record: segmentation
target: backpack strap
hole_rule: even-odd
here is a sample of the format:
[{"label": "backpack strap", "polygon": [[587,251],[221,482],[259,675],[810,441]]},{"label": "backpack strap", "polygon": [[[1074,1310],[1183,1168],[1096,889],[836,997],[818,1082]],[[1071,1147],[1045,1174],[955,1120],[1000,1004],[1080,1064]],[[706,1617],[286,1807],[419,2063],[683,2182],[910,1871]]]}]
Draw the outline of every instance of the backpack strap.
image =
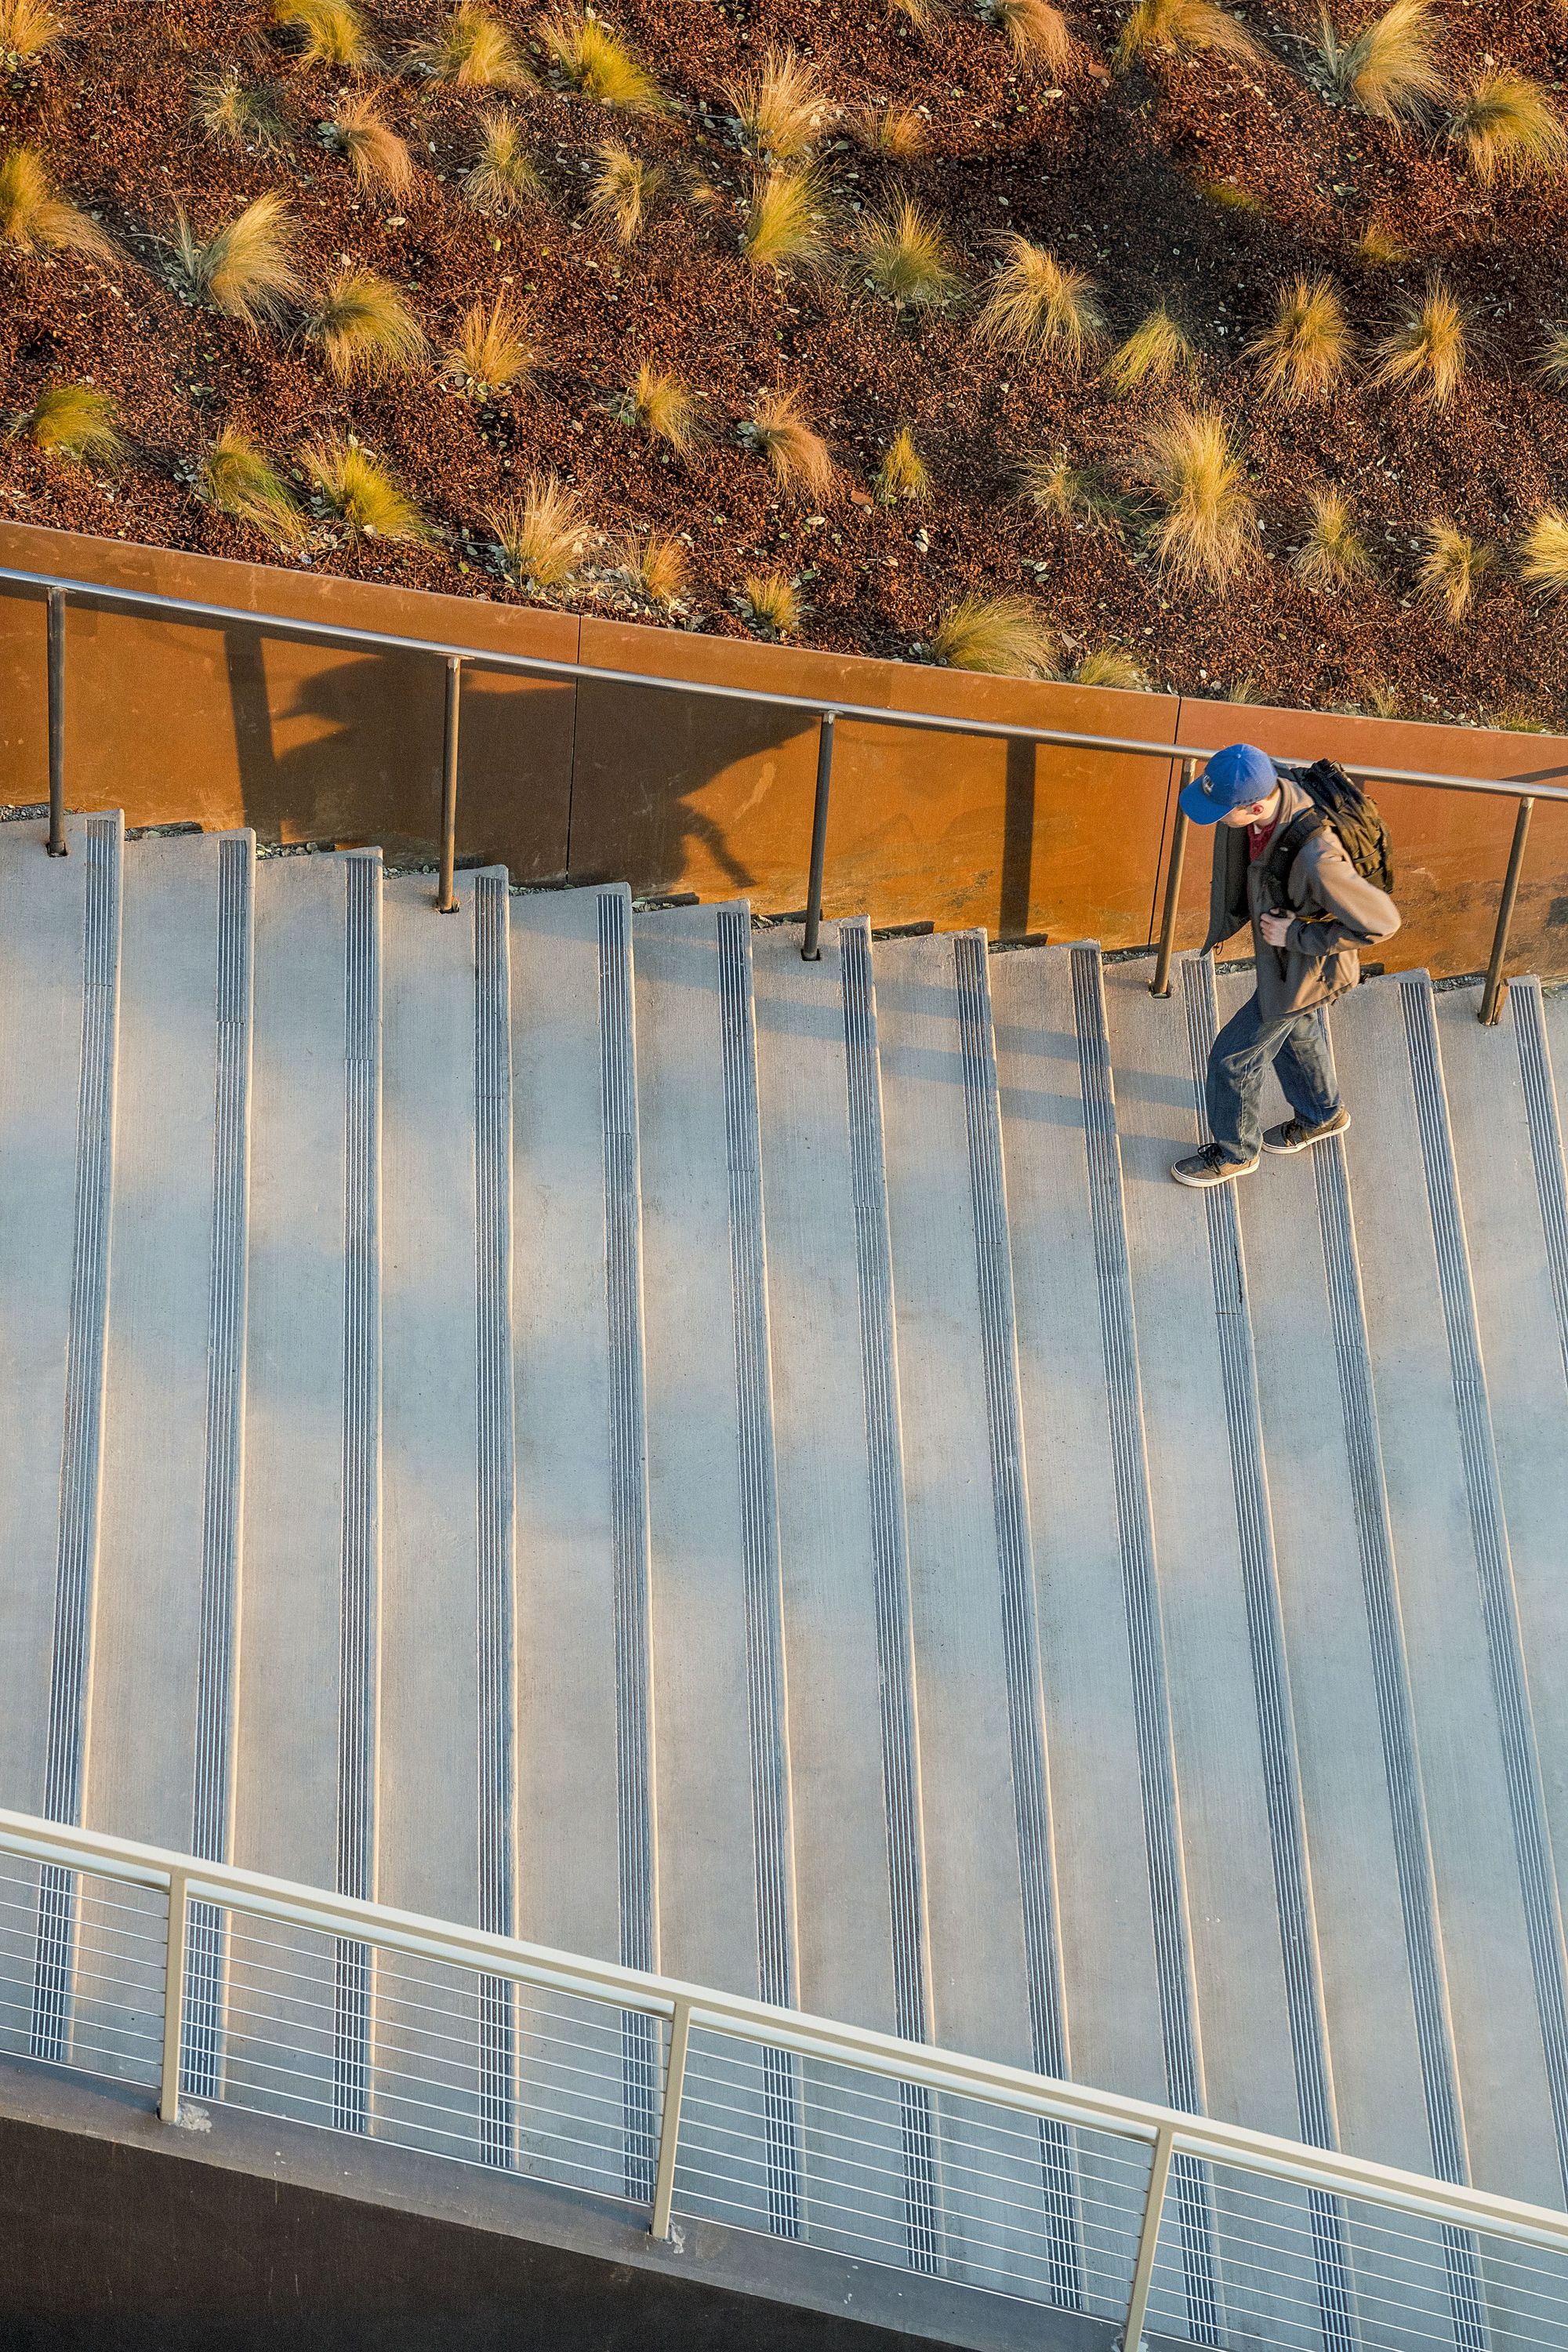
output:
[{"label": "backpack strap", "polygon": [[1277,903],[1283,904],[1287,896],[1288,878],[1296,857],[1308,840],[1321,831],[1330,829],[1330,821],[1323,809],[1314,804],[1298,814],[1289,823],[1277,832],[1264,860],[1265,875]]}]

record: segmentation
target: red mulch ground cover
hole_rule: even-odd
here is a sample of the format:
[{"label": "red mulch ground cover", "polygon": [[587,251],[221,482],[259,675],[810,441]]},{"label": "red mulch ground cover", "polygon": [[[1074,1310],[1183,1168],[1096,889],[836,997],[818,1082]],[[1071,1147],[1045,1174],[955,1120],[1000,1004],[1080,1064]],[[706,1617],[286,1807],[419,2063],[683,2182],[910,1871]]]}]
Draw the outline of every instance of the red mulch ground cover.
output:
[{"label": "red mulch ground cover", "polygon": [[[1277,701],[1562,724],[1568,716],[1563,621],[1519,587],[1504,552],[1458,625],[1415,594],[1423,526],[1438,517],[1508,550],[1543,504],[1568,495],[1568,397],[1531,381],[1542,330],[1568,314],[1568,184],[1482,190],[1439,136],[1388,128],[1329,102],[1307,76],[1314,0],[1244,0],[1271,55],[1261,68],[1210,56],[1114,76],[1106,67],[1126,0],[1069,0],[1081,59],[1058,85],[1017,65],[1002,34],[958,4],[916,31],[880,0],[617,0],[609,19],[656,72],[673,103],[662,117],[626,117],[543,87],[516,99],[550,191],[543,209],[510,224],[477,215],[458,188],[486,97],[385,76],[384,108],[422,159],[417,194],[402,204],[358,200],[349,169],[315,137],[342,77],[293,65],[264,0],[72,0],[70,40],[0,84],[0,147],[26,141],[124,247],[123,267],[0,256],[0,409],[24,410],[46,383],[92,378],[120,402],[133,452],[111,476],[0,444],[0,509],[19,519],[255,560],[273,555],[263,539],[205,508],[188,486],[192,461],[225,422],[239,425],[281,460],[322,428],[348,428],[397,471],[446,535],[416,551],[317,532],[309,559],[318,570],[507,598],[483,561],[483,516],[526,474],[551,468],[581,487],[597,527],[686,532],[693,552],[687,625],[744,635],[733,599],[745,573],[779,566],[802,579],[810,643],[908,658],[947,604],[969,590],[1037,596],[1066,650],[1119,643],[1163,686]],[[929,111],[928,149],[894,163],[840,136],[825,157],[847,250],[855,210],[902,188],[943,219],[976,289],[1009,226],[1093,272],[1118,335],[1164,298],[1199,345],[1202,395],[1222,405],[1245,452],[1268,551],[1241,590],[1222,596],[1163,582],[1136,520],[1121,532],[1077,530],[1022,509],[1014,490],[1020,457],[1064,447],[1129,484],[1140,432],[1172,395],[1113,396],[1093,373],[995,354],[973,337],[971,309],[913,329],[847,275],[780,280],[742,261],[736,227],[751,173],[726,123],[724,88],[776,41],[816,58],[847,119],[891,101]],[[478,295],[513,294],[550,356],[544,375],[518,398],[477,406],[435,376],[343,392],[302,344],[186,307],[159,273],[176,202],[205,231],[266,188],[282,189],[302,222],[312,283],[350,256],[406,287],[438,351]],[[1296,271],[1328,269],[1368,343],[1439,265],[1477,319],[1473,362],[1454,405],[1440,416],[1356,374],[1323,404],[1286,411],[1262,398],[1244,350]],[[1443,60],[1458,79],[1490,58],[1557,87],[1568,59],[1568,17],[1553,0],[1445,0]],[[760,389],[795,385],[843,467],[840,493],[819,510],[781,499],[733,430]],[[298,133],[282,157],[227,154],[192,126],[194,80],[227,60],[278,78]],[[1343,487],[1378,557],[1373,581],[1331,601],[1305,593],[1286,562],[1314,483]],[[607,135],[672,166],[667,195],[629,252],[582,216],[584,161]],[[700,394],[710,435],[688,460],[662,457],[611,411],[641,359],[674,371]],[[866,500],[880,452],[900,425],[911,425],[937,485],[933,505],[885,509]],[[387,0],[368,11],[389,58],[441,19],[437,0]],[[1397,266],[1367,267],[1355,242],[1373,221],[1406,250]],[[561,601],[616,610],[617,591],[604,579]],[[491,4],[527,41],[535,11],[522,0]],[[1218,181],[1255,200],[1243,210],[1205,191]],[[719,192],[707,209],[689,201],[699,174]]]}]

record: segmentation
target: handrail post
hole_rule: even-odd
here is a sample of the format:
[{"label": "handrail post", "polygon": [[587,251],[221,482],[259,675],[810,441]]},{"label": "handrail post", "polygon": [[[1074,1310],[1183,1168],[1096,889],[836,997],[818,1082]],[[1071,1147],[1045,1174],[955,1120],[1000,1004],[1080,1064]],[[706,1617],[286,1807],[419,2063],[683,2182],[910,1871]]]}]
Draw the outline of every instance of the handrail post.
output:
[{"label": "handrail post", "polygon": [[826,833],[837,713],[824,709],[819,719],[817,763],[808,884],[802,960],[820,961],[819,935],[823,898]]},{"label": "handrail post", "polygon": [[[1167,998],[1171,993],[1170,975],[1189,823],[1178,802],[1173,830],[1160,939],[1154,973],[1151,984],[1151,993],[1157,998]],[[1196,761],[1184,757],[1181,764],[1181,789],[1184,789],[1196,771]]]},{"label": "handrail post", "polygon": [[188,1922],[187,1882],[184,1873],[174,1870],[170,1875],[168,1893],[168,1917],[163,2004],[163,2030],[159,2114],[163,2123],[178,2123],[183,2051]]},{"label": "handrail post", "polygon": [[51,586],[47,592],[47,728],[49,779],[49,824],[47,854],[55,858],[68,855],[64,819],[65,664],[65,599],[63,590]]},{"label": "handrail post", "polygon": [[1496,1025],[1509,990],[1503,972],[1509,933],[1517,898],[1533,802],[1530,796],[1520,797],[1510,857],[1501,894],[1482,1002],[1478,1017],[1483,1025]]},{"label": "handrail post", "polygon": [[655,2240],[667,2241],[670,2234],[672,2200],[675,2181],[680,2115],[691,2021],[690,2002],[678,1999],[673,2003],[658,2160],[649,2234]]},{"label": "handrail post", "polygon": [[438,910],[444,913],[456,911],[455,874],[462,658],[455,656],[447,659],[442,819]]},{"label": "handrail post", "polygon": [[1173,2147],[1173,2126],[1161,2126],[1154,2139],[1146,2198],[1130,2297],[1120,2343],[1121,2352],[1140,2352],[1158,2248]]}]

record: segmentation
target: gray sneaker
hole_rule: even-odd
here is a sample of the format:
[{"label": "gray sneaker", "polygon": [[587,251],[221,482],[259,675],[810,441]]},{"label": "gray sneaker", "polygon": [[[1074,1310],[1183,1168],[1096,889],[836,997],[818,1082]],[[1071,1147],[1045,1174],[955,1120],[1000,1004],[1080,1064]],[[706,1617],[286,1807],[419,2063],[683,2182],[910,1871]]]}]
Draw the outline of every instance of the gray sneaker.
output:
[{"label": "gray sneaker", "polygon": [[1210,1143],[1196,1153],[1174,1162],[1170,1171],[1173,1180],[1184,1186],[1196,1189],[1207,1189],[1227,1183],[1255,1171],[1259,1163],[1257,1156],[1246,1162],[1229,1159],[1217,1144]]},{"label": "gray sneaker", "polygon": [[1347,1129],[1351,1122],[1349,1113],[1342,1107],[1327,1120],[1315,1125],[1298,1118],[1267,1129],[1262,1137],[1263,1149],[1271,1153],[1285,1155],[1297,1153]]}]

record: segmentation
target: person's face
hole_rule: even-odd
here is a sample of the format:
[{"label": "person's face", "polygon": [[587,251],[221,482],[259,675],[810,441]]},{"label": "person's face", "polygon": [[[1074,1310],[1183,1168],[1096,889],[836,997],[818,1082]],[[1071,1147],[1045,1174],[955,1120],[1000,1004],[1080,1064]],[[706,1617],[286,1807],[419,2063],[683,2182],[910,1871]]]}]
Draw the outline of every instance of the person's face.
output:
[{"label": "person's face", "polygon": [[1220,824],[1231,829],[1241,829],[1264,823],[1279,794],[1277,791],[1265,799],[1232,811],[1219,820]]}]

